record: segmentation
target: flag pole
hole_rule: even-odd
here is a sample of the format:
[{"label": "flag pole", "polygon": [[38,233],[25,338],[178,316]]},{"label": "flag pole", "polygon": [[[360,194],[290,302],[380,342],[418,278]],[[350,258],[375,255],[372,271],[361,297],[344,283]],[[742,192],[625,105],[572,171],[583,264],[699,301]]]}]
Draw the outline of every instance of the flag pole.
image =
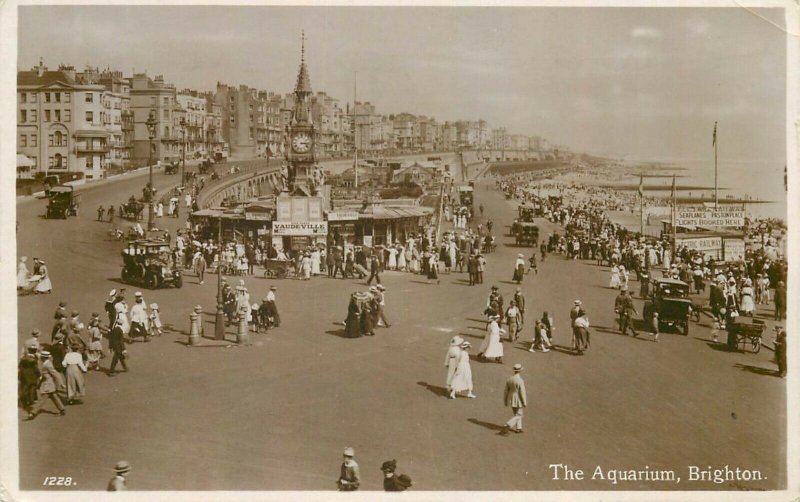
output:
[{"label": "flag pole", "polygon": [[677,250],[676,249],[676,178],[673,173],[672,193],[671,202],[671,237],[672,257],[673,261]]},{"label": "flag pole", "polygon": [[719,207],[718,206],[718,178],[717,155],[717,122],[715,121],[713,136],[714,155],[715,169],[715,181],[714,190],[715,208]]},{"label": "flag pole", "polygon": [[640,232],[641,236],[644,236],[644,223],[643,204],[643,200],[644,196],[643,191],[643,174],[640,173],[640,186],[639,190],[640,198]]}]

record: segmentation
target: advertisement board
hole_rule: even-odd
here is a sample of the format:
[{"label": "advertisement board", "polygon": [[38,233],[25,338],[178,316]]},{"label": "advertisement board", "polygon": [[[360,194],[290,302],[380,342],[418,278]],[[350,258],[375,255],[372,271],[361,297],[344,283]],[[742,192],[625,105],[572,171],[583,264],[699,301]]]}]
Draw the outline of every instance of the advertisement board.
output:
[{"label": "advertisement board", "polygon": [[693,237],[691,238],[677,238],[675,241],[677,247],[685,247],[692,251],[696,251],[701,253],[706,256],[712,257],[716,260],[723,258],[722,257],[723,248],[722,237]]},{"label": "advertisement board", "polygon": [[743,207],[739,206],[727,206],[721,205],[716,208],[712,207],[698,206],[677,206],[675,213],[675,225],[681,227],[699,227],[703,228],[714,227],[739,227],[744,226],[745,212]]},{"label": "advertisement board", "polygon": [[745,252],[745,243],[743,239],[739,238],[726,238],[724,241],[724,261],[737,261],[743,259]]},{"label": "advertisement board", "polygon": [[358,220],[358,211],[332,211],[328,213],[328,221],[349,221]]},{"label": "advertisement board", "polygon": [[272,225],[272,230],[273,236],[302,236],[327,235],[328,229],[327,222],[284,222],[274,221]]}]

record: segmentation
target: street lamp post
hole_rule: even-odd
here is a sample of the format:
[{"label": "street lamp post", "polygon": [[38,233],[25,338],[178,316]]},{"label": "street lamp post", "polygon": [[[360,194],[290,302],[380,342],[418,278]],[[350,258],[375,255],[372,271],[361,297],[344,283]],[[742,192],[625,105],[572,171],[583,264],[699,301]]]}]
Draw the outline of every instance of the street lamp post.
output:
[{"label": "street lamp post", "polygon": [[153,185],[153,167],[152,158],[153,146],[152,142],[155,137],[157,123],[153,109],[151,110],[146,123],[149,139],[149,180],[147,193],[148,197],[149,212],[148,217],[148,230],[154,230],[154,206],[153,201],[155,193]]},{"label": "street lamp post", "polygon": [[182,130],[182,154],[181,177],[181,186],[185,185],[185,162],[186,140],[186,122],[184,117],[180,118],[180,123]]},{"label": "street lamp post", "polygon": [[[225,336],[224,315],[224,308],[222,294],[222,271],[218,259],[217,276],[218,274],[217,295],[217,306],[215,320],[215,340],[224,340]],[[218,253],[221,258],[222,244],[222,216],[220,213],[218,221]]]}]

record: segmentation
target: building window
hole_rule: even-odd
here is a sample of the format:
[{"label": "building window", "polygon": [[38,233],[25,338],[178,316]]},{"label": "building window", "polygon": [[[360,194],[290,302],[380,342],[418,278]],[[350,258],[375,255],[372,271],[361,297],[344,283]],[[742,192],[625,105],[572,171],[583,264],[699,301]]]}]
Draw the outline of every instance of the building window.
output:
[{"label": "building window", "polygon": [[87,94],[86,92],[85,102],[90,103],[94,102],[93,101],[93,93],[89,92]]},{"label": "building window", "polygon": [[56,131],[54,134],[54,145],[57,146],[66,146],[66,142],[64,140],[64,136],[61,131]]},{"label": "building window", "polygon": [[86,122],[91,123],[93,122],[93,112],[91,111],[87,111],[85,116]]},{"label": "building window", "polygon": [[165,106],[169,106],[169,97],[164,97],[163,100],[163,105]]},{"label": "building window", "polygon": [[20,103],[27,103],[27,93],[23,92],[24,93],[20,93]]},{"label": "building window", "polygon": [[24,134],[20,136],[19,141],[19,146],[22,147],[27,147],[27,135],[24,135]]},{"label": "building window", "polygon": [[37,147],[38,145],[38,134],[34,133],[36,134],[32,134],[30,138],[30,146],[33,147]]},{"label": "building window", "polygon": [[168,109],[164,109],[163,112],[163,119],[168,120],[169,120],[169,111]]},{"label": "building window", "polygon": [[54,136],[55,135],[52,134],[48,135],[48,146],[54,146]]},{"label": "building window", "polygon": [[[29,159],[33,162],[33,166],[31,166],[31,170],[33,171],[37,169],[38,165],[38,157],[36,156],[28,155]],[[34,136],[33,136],[34,138],[36,137]]]},{"label": "building window", "polygon": [[71,120],[71,110],[67,109],[68,110],[64,110],[64,122],[70,122]]},{"label": "building window", "polygon": [[45,122],[50,122],[51,118],[51,115],[50,110],[45,110]]},{"label": "building window", "polygon": [[56,110],[54,111],[55,115],[55,120],[56,122],[60,122],[61,120],[61,110]]},{"label": "building window", "polygon": [[20,122],[23,123],[27,122],[27,110],[23,110],[25,109],[21,110],[20,111]]},{"label": "building window", "polygon": [[67,92],[68,93],[64,93],[64,102],[66,103],[70,103],[71,101],[71,93]]},{"label": "building window", "polygon": [[45,102],[51,102],[51,94],[48,92],[46,92],[45,95]]},{"label": "building window", "polygon": [[35,93],[29,93],[31,94],[30,99],[31,97],[30,102],[35,103],[37,102],[37,94]]},{"label": "building window", "polygon": [[57,93],[54,93],[55,98],[55,102],[60,103],[61,101],[61,93],[55,92]]}]

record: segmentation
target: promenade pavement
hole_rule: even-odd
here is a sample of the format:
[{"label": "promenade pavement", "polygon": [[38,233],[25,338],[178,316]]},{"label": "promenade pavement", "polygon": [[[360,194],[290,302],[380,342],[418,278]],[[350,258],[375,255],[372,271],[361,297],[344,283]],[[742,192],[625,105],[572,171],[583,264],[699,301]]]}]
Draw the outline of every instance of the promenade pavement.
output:
[{"label": "promenade pavement", "polygon": [[[116,460],[127,459],[134,467],[128,485],[136,490],[334,490],[343,446],[355,447],[364,490],[382,490],[381,462],[394,458],[414,480],[414,490],[770,489],[785,486],[785,381],[772,376],[771,352],[730,353],[710,344],[706,318],[687,336],[663,333],[660,343],[620,335],[613,328],[614,291],[607,288],[608,268],[551,255],[523,283],[529,319],[548,310],[555,319],[555,343],[562,347],[547,354],[526,352],[533,330],[527,325],[518,344],[505,343],[505,364],[471,362],[477,399],[446,400],[444,358],[450,338],[457,334],[472,342],[474,355],[486,330],[482,313],[491,284],[498,284],[508,304],[517,285],[510,282],[515,254],[532,250],[513,246],[513,239],[498,232],[511,222],[516,209],[488,180],[476,183],[475,204],[485,205],[485,217],[494,220],[499,246],[489,255],[484,285],[469,287],[466,273],[442,274],[441,284],[427,284],[423,277],[396,272],[382,274],[391,329],[378,328],[375,338],[343,339],[343,325],[349,292],[366,289],[363,281],[315,278],[311,282],[244,277],[254,302],[276,284],[282,327],[253,336],[253,346],[186,347],[187,316],[195,303],[205,307],[205,332],[212,332],[217,277],[208,274],[203,286],[188,272],[183,289],[142,290],[147,303],[158,301],[167,332],[150,343],[129,345],[131,372],[110,379],[102,373],[88,374],[86,404],[68,407],[65,418],[43,413],[32,422],[19,422],[21,488],[41,490],[45,476],[73,476],[76,490],[104,489]],[[93,207],[122,201],[140,189],[140,179],[84,190],[82,215],[66,220],[41,220],[44,204],[19,204],[18,254],[46,258],[53,278],[54,294],[19,298],[19,342],[38,326],[48,342],[54,308],[63,299],[87,321],[92,310],[101,313],[108,290],[120,287],[120,242],[107,240],[108,223],[94,222]],[[606,469],[675,469],[683,483],[637,482],[614,484],[601,480],[553,481],[549,463],[566,463],[591,472],[597,464]],[[523,363],[529,398],[524,433],[504,437],[497,432],[512,413],[502,403],[504,383],[515,363]],[[761,470],[768,479],[744,483],[686,483],[686,466],[727,465]],[[574,299],[581,298],[593,325],[592,348],[583,356],[569,355],[569,310]],[[174,178],[158,175],[155,186],[166,187]],[[184,220],[166,219],[171,231]],[[541,220],[544,233],[557,227]],[[129,303],[138,288],[127,286]]]}]

